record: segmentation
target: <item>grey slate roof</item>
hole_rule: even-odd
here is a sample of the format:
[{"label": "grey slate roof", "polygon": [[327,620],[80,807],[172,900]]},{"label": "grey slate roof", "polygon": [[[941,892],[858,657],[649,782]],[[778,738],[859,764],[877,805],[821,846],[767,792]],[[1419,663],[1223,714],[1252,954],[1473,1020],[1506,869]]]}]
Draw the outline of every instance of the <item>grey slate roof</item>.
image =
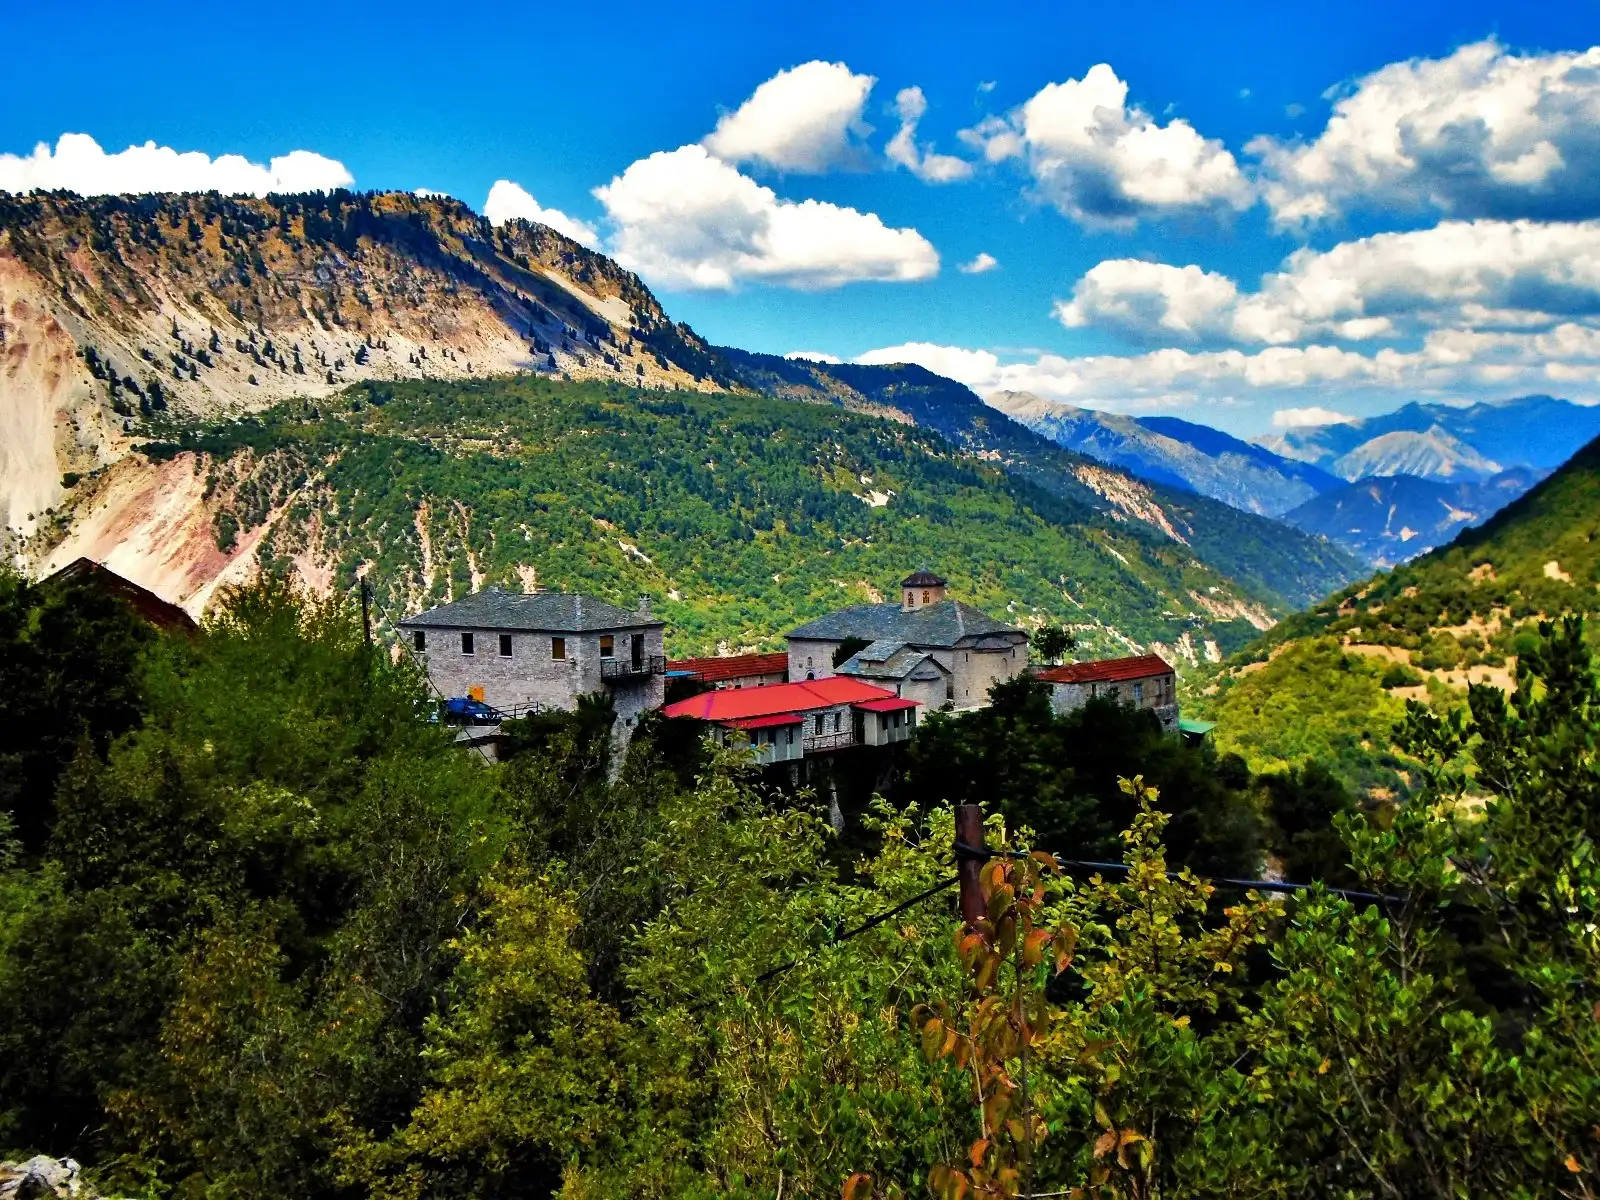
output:
[{"label": "grey slate roof", "polygon": [[663,626],[664,622],[634,610],[624,609],[595,598],[578,594],[543,593],[530,595],[489,588],[451,603],[428,610],[399,622],[401,628],[427,628],[432,627],[565,633],[597,632]]},{"label": "grey slate roof", "polygon": [[948,599],[906,612],[898,602],[854,606],[836,611],[791,630],[786,637],[840,641],[850,638],[896,641],[919,647],[952,647],[965,638],[994,634],[1022,634],[1021,630],[998,621],[977,609],[958,601]]},{"label": "grey slate roof", "polygon": [[928,653],[898,642],[878,641],[865,648],[836,668],[836,673],[860,678],[902,680],[913,677],[922,680],[946,677],[951,673]]}]

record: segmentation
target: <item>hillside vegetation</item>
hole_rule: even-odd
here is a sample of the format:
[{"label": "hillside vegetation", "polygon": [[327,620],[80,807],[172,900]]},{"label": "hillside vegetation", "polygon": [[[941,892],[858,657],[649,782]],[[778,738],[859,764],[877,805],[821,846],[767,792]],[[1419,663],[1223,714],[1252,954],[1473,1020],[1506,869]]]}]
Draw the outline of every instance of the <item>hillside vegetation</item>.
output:
[{"label": "hillside vegetation", "polygon": [[[646,721],[613,771],[608,705],[509,722],[506,761],[486,765],[425,719],[425,689],[411,662],[371,654],[348,598],[310,599],[268,577],[226,593],[195,635],[156,636],[118,603],[80,584],[40,588],[0,571],[0,784],[0,845],[0,1158],[70,1154],[103,1195],[241,1200],[740,1200],[1048,1195],[1183,1200],[1303,1197],[1587,1197],[1596,1167],[1600,881],[1594,745],[1600,685],[1576,628],[1539,645],[1518,707],[1480,703],[1457,729],[1412,713],[1410,745],[1429,761],[1419,802],[1374,822],[1315,771],[1264,783],[1287,869],[1365,889],[1268,897],[1176,868],[1252,868],[1255,814],[1239,764],[1161,733],[1153,718],[1101,701],[1061,718],[1040,685],[1018,680],[981,719],[935,717],[915,731],[902,800],[853,811],[842,837],[808,794],[774,796],[741,751],[711,751],[694,727]],[[952,799],[987,804],[979,922],[964,932],[955,901]],[[1465,756],[1493,794],[1469,809],[1445,763]],[[1048,850],[1116,855],[1126,870],[1063,869]]]},{"label": "hillside vegetation", "polygon": [[834,608],[880,597],[908,570],[929,564],[948,576],[958,597],[1026,625],[1048,617],[1072,623],[1090,645],[1107,651],[1154,644],[1192,661],[1212,642],[1224,652],[1240,647],[1283,608],[1275,598],[1231,582],[1179,542],[1071,496],[1053,493],[981,460],[957,454],[942,438],[916,427],[816,405],[776,404],[762,397],[696,396],[524,378],[496,381],[363,385],[322,406],[300,402],[147,446],[146,453],[203,475],[218,547],[248,546],[270,573],[320,574],[335,588],[349,588],[362,570],[394,617],[489,584],[584,590],[627,605],[647,594],[668,623],[673,653],[772,644],[786,627]]},{"label": "hillside vegetation", "polygon": [[1294,614],[1227,662],[1200,704],[1219,721],[1221,745],[1244,752],[1258,768],[1311,753],[1338,758],[1351,782],[1403,783],[1394,770],[1404,765],[1389,757],[1387,732],[1403,698],[1426,700],[1441,708],[1460,703],[1460,692],[1472,683],[1511,688],[1519,655],[1538,642],[1538,622],[1565,614],[1587,616],[1600,609],[1600,447],[1600,441],[1590,443],[1553,475],[1480,526],[1464,531],[1448,546],[1342,591],[1306,612]]}]

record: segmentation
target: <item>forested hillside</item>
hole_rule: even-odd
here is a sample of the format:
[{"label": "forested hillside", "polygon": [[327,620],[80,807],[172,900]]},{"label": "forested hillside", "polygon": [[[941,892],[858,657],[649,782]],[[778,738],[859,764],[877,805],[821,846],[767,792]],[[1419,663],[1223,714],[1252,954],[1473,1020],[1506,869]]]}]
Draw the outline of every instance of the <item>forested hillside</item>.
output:
[{"label": "forested hillside", "polygon": [[[288,403],[252,419],[187,432],[145,447],[153,466],[128,463],[129,478],[164,471],[205,498],[207,551],[347,590],[361,571],[394,617],[486,584],[579,589],[629,604],[648,594],[667,623],[673,653],[772,644],[785,628],[826,610],[878,597],[909,569],[930,564],[949,577],[958,597],[1022,624],[1063,619],[1082,634],[1085,646],[1112,651],[1153,644],[1188,662],[1239,647],[1287,609],[1274,595],[1229,580],[1181,542],[1110,512],[1094,493],[1058,494],[973,457],[918,427],[817,405],[779,404],[762,397],[698,396],[528,379],[363,385],[328,403]],[[121,525],[102,526],[98,492],[120,488],[116,470],[83,484],[83,507],[70,521],[83,537],[128,538]],[[68,538],[57,557],[85,552],[85,542]]]},{"label": "forested hillside", "polygon": [[1404,786],[1407,764],[1390,753],[1388,731],[1406,699],[1424,699],[1443,709],[1460,703],[1460,691],[1473,682],[1510,688],[1519,656],[1537,641],[1538,622],[1565,614],[1590,615],[1600,609],[1600,441],[1586,446],[1557,472],[1479,527],[1465,530],[1450,545],[1336,594],[1310,610],[1290,617],[1226,663],[1201,704],[1222,723],[1221,744],[1244,752],[1257,766],[1300,760],[1307,753],[1342,761],[1349,780],[1379,787]]},{"label": "forested hillside", "polygon": [[[1013,681],[978,718],[935,715],[918,727],[890,802],[852,811],[842,837],[806,794],[775,797],[739,750],[712,752],[695,729],[647,721],[613,773],[606,705],[508,722],[507,761],[486,765],[426,719],[425,690],[410,663],[370,652],[348,596],[314,600],[269,577],[222,595],[201,632],[163,637],[87,583],[38,586],[0,571],[0,1158],[70,1154],[105,1194],[237,1200],[871,1198],[1036,1193],[1137,1197],[1584,1197],[1599,1165],[1595,926],[1600,917],[1593,737],[1600,687],[1576,629],[1556,630],[1524,660],[1524,704],[1480,704],[1460,728],[1414,713],[1405,737],[1420,761],[1419,802],[1369,820],[1316,768],[1252,779],[1241,763],[1162,733],[1155,719],[1101,699],[1063,718],[1036,682]],[[964,931],[954,902],[953,803],[982,800],[988,811],[977,923]],[[1188,872],[1253,871],[1266,845],[1289,876],[1361,888],[1270,897]],[[1060,863],[1050,852],[1121,859],[1119,870]],[[1490,793],[1461,803],[1459,760]],[[396,459],[376,452],[361,476],[370,483]]]}]

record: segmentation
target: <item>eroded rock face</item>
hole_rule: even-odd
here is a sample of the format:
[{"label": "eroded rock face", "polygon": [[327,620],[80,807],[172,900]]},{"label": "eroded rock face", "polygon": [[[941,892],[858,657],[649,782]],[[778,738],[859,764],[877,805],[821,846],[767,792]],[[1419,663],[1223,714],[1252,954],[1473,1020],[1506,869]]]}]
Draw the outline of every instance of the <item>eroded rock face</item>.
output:
[{"label": "eroded rock face", "polygon": [[82,1181],[80,1165],[72,1158],[56,1159],[41,1154],[24,1162],[0,1162],[0,1200],[50,1200],[54,1198],[79,1197],[89,1200],[98,1195]]}]

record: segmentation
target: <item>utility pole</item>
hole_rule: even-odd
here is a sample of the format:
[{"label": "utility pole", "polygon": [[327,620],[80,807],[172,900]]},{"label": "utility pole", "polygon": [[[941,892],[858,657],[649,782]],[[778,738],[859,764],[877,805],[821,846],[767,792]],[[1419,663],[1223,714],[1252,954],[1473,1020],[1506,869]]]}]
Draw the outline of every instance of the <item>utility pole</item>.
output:
[{"label": "utility pole", "polygon": [[370,605],[371,589],[364,577],[360,582],[360,594],[364,640],[366,645],[370,648],[372,644],[372,636],[370,614]]},{"label": "utility pole", "polygon": [[982,808],[973,804],[963,804],[956,807],[955,840],[961,914],[964,923],[970,931],[986,916],[986,907],[981,896],[980,877],[986,852]]}]

